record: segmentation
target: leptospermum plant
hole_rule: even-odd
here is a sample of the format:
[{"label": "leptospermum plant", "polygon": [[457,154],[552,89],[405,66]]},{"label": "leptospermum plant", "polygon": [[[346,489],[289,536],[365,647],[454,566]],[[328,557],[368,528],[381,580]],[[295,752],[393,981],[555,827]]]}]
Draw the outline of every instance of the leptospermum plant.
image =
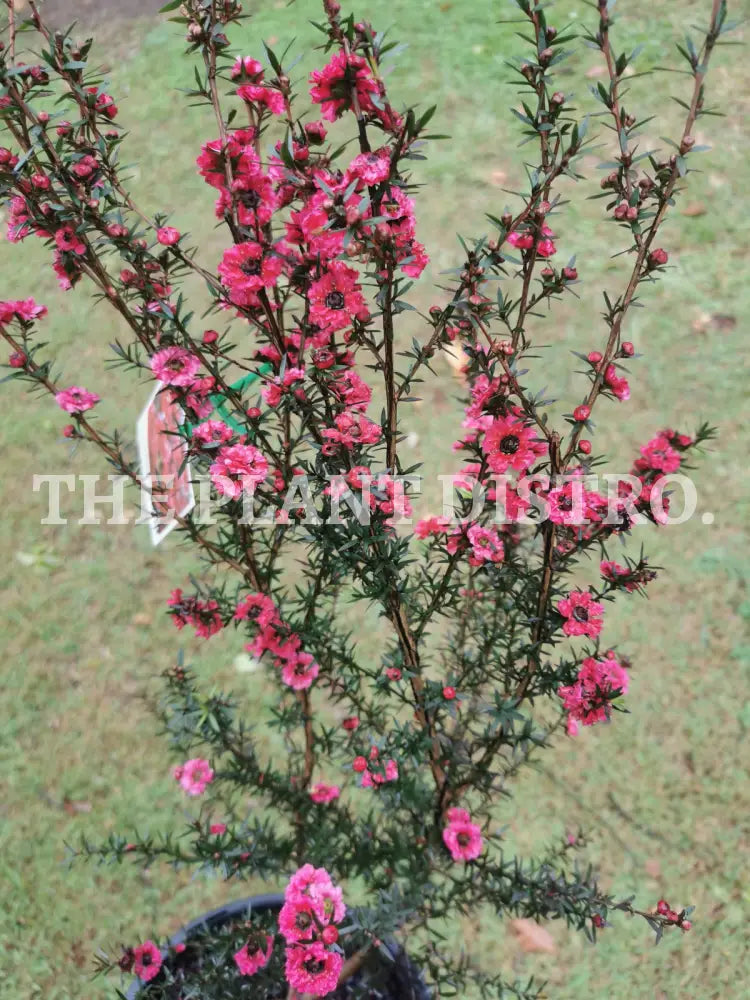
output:
[{"label": "leptospermum plant", "polygon": [[[208,258],[180,232],[179,205],[150,218],[135,203],[121,172],[122,114],[92,61],[91,43],[49,30],[34,4],[21,24],[8,0],[9,26],[0,56],[0,181],[11,242],[43,239],[62,289],[87,285],[119,315],[130,339],[115,345],[116,362],[158,387],[186,416],[173,438],[187,448],[194,476],[210,479],[220,504],[212,520],[176,513],[180,532],[201,558],[199,575],[164,597],[174,624],[208,639],[225,629],[268,667],[278,686],[278,707],[262,723],[281,738],[285,753],[268,755],[253,701],[207,692],[183,663],[166,671],[163,716],[175,756],[175,791],[196,807],[185,829],[81,843],[78,855],[145,865],[161,860],[287,889],[279,919],[249,919],[200,942],[208,961],[192,956],[189,971],[145,934],[100,966],[139,974],[147,997],[281,996],[323,996],[340,987],[364,996],[361,970],[384,941],[396,934],[437,995],[540,996],[538,986],[503,983],[444,939],[445,925],[480,908],[539,920],[560,919],[594,939],[617,912],[642,916],[656,933],[690,930],[689,909],[614,898],[578,860],[576,837],[531,860],[510,856],[495,825],[507,812],[511,780],[534,753],[586,725],[628,722],[617,713],[631,686],[631,665],[607,640],[608,607],[642,589],[656,576],[644,556],[618,563],[611,550],[634,523],[665,520],[665,477],[683,468],[711,431],[658,430],[607,495],[589,487],[589,472],[604,461],[594,448],[594,409],[621,420],[627,413],[633,346],[625,337],[630,309],[647,304],[669,261],[660,231],[700,152],[693,137],[698,119],[712,113],[704,92],[708,63],[729,26],[724,0],[706,0],[704,33],[682,47],[684,126],[662,154],[647,148],[624,84],[634,58],[613,48],[611,3],[599,0],[591,28],[578,33],[553,25],[551,4],[522,0],[510,5],[526,49],[513,63],[512,108],[525,139],[526,187],[510,208],[488,216],[489,234],[462,241],[463,258],[426,314],[409,300],[429,257],[419,237],[412,167],[430,151],[432,107],[406,108],[385,86],[383,68],[395,44],[373,26],[323,2],[319,69],[299,81],[283,56],[257,44],[236,0],[176,0],[163,8],[185,27],[194,79],[191,102],[211,109],[211,125],[195,157],[227,239],[220,259]],[[569,239],[559,181],[577,179],[582,198],[592,194],[579,169],[592,132],[554,77],[576,41],[599,49],[607,74],[593,89],[611,158],[598,192],[613,246],[619,245],[623,288],[605,290],[601,333],[583,316],[575,354],[582,401],[572,412],[552,419],[549,401],[529,390],[545,357],[531,343],[580,280],[574,262],[558,263],[557,238]],[[467,390],[465,413],[456,421],[458,490],[450,509],[409,527],[413,486],[400,454],[405,414],[443,350],[461,351]],[[55,327],[29,286],[0,304],[0,326],[12,379],[50,394],[66,414],[65,437],[100,448],[115,471],[141,484],[125,438],[97,420],[98,387],[57,374],[38,329]],[[211,297],[206,324],[190,312],[179,285],[197,273]],[[383,622],[377,641],[351,630],[352,605],[377,609]],[[32,64],[18,60],[19,39],[39,54]],[[472,517],[477,489],[492,502]],[[587,583],[571,583],[581,561]]]}]

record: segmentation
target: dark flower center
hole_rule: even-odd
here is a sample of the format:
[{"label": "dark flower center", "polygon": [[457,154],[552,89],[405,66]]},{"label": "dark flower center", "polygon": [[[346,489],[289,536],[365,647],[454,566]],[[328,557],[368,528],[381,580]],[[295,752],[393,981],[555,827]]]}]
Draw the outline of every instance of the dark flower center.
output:
[{"label": "dark flower center", "polygon": [[295,921],[296,926],[301,930],[307,929],[311,925],[312,921],[311,915],[307,912],[301,911],[296,914]]},{"label": "dark flower center", "polygon": [[580,622],[587,622],[589,619],[588,612],[585,607],[577,606],[573,612],[573,618]]},{"label": "dark flower center", "polygon": [[261,198],[258,192],[252,189],[245,191],[241,191],[239,199],[241,203],[245,208],[252,209],[256,209],[261,202]]},{"label": "dark flower center", "polygon": [[501,452],[506,455],[512,455],[516,453],[520,446],[520,440],[517,435],[511,434],[501,438],[499,446]]},{"label": "dark flower center", "polygon": [[337,290],[333,290],[326,295],[325,302],[327,307],[334,310],[340,310],[344,308],[345,302],[345,298],[343,293]]},{"label": "dark flower center", "polygon": [[244,261],[240,266],[240,269],[242,273],[248,276],[258,276],[261,272],[261,260],[249,258]]},{"label": "dark flower center", "polygon": [[149,966],[152,962],[152,957],[150,953],[144,953],[141,957],[141,965],[145,967]]},{"label": "dark flower center", "polygon": [[457,841],[460,846],[465,847],[469,845],[470,839],[468,835],[464,833],[460,833],[457,837]]},{"label": "dark flower center", "polygon": [[305,970],[311,975],[317,975],[324,971],[325,967],[325,962],[319,959],[310,958],[303,963]]},{"label": "dark flower center", "polygon": [[566,511],[570,511],[573,506],[572,498],[566,495],[561,495],[557,501],[557,505],[560,510]]}]

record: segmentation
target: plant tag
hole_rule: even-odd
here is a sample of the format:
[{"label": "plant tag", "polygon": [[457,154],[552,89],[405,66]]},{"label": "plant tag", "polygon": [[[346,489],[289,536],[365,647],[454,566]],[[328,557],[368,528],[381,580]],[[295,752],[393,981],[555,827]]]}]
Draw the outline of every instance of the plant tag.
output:
[{"label": "plant tag", "polygon": [[195,506],[195,494],[190,474],[188,444],[179,431],[185,419],[184,411],[173,399],[170,390],[159,382],[137,422],[136,435],[142,490],[143,511],[138,523],[148,523],[152,544],[157,546],[178,523],[175,517],[184,517]]}]

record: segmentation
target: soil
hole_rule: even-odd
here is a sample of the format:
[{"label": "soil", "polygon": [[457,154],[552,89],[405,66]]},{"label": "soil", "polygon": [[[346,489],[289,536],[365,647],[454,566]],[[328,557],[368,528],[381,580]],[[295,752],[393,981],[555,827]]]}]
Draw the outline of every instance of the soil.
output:
[{"label": "soil", "polygon": [[[132,19],[138,17],[153,16],[164,4],[167,0],[47,0],[39,5],[43,16],[54,27],[67,27],[76,20],[82,29],[95,29],[99,26],[114,19]],[[21,17],[28,12],[28,3],[24,0],[16,0],[16,7]]]}]

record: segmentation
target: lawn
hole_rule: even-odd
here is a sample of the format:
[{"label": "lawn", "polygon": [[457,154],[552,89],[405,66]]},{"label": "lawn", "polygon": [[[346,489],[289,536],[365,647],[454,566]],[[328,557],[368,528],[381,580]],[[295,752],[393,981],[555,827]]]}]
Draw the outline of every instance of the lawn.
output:
[{"label": "lawn", "polygon": [[[720,436],[695,475],[701,519],[632,537],[630,553],[645,539],[654,563],[668,568],[650,588],[650,600],[621,601],[608,623],[612,638],[635,663],[628,715],[564,743],[518,783],[516,799],[498,811],[510,843],[528,851],[579,825],[589,831],[589,854],[614,889],[652,906],[660,896],[697,907],[690,935],[670,934],[656,950],[645,927],[622,919],[592,947],[584,938],[553,925],[555,954],[526,954],[491,914],[462,929],[471,946],[512,977],[535,974],[550,981],[549,996],[564,1000],[741,997],[749,970],[747,860],[750,843],[750,674],[746,387],[741,340],[750,308],[747,263],[750,85],[742,49],[720,49],[710,80],[711,102],[724,105],[728,117],[702,120],[697,138],[717,148],[704,155],[690,194],[663,231],[671,265],[664,281],[645,293],[653,307],[629,318],[628,336],[645,356],[633,373],[630,403],[602,404],[599,434],[625,471],[640,445],[665,425],[691,430],[703,417],[718,425]],[[167,934],[208,906],[261,888],[189,879],[166,870],[66,868],[64,843],[81,835],[167,826],[182,806],[150,714],[154,678],[182,649],[204,676],[230,684],[253,712],[274,695],[262,674],[235,670],[238,641],[233,633],[201,646],[177,634],[163,613],[167,591],[183,582],[192,560],[174,539],[152,551],[145,528],[79,526],[77,506],[68,500],[69,524],[65,528],[40,525],[47,500],[31,491],[31,473],[107,473],[98,453],[71,450],[60,434],[61,416],[48,402],[4,385],[0,535],[2,627],[0,742],[0,981],[3,1000],[112,997],[114,983],[90,982],[93,951],[150,934]],[[388,81],[397,104],[420,99],[439,104],[435,127],[453,138],[434,145],[416,177],[425,184],[417,216],[433,261],[419,300],[429,306],[438,272],[459,259],[455,235],[484,233],[483,213],[500,214],[522,179],[518,124],[507,110],[514,101],[505,60],[517,48],[510,26],[495,23],[507,6],[490,0],[370,0],[354,10],[408,43]],[[111,86],[131,133],[129,154],[137,197],[150,211],[172,208],[174,226],[201,236],[209,268],[219,259],[223,236],[213,229],[212,196],[192,168],[201,142],[214,136],[208,115],[185,107],[175,88],[191,84],[178,28],[149,16],[114,23],[104,4],[84,4],[81,27],[101,28]],[[119,328],[105,308],[92,305],[84,289],[60,294],[42,246],[0,244],[0,299],[33,295],[51,309],[45,331],[69,380],[95,388],[106,399],[100,410],[129,433],[149,390],[100,367]],[[581,379],[559,374],[571,348],[588,351],[603,341],[597,290],[622,288],[626,260],[611,257],[613,227],[601,223],[602,201],[578,202],[558,218],[561,257],[576,253],[586,320],[566,305],[540,324],[534,340],[548,344],[545,378],[565,411],[581,398]],[[656,5],[639,1],[624,4],[614,38],[619,50],[645,40],[642,65],[664,63],[685,22],[702,21],[708,0],[682,0]],[[453,471],[449,450],[460,416],[451,369],[441,362],[440,374],[407,420],[413,459]],[[248,54],[295,38],[303,70],[311,65],[317,3],[301,0],[292,5],[263,3],[245,29]],[[652,136],[676,133],[679,110],[648,77],[633,80],[632,107],[667,118]],[[567,64],[563,89],[576,91],[578,105],[597,110],[587,88],[597,80],[595,53],[585,50]],[[592,11],[580,0],[562,0],[556,22],[592,20]],[[597,157],[584,161],[591,194],[598,189]],[[734,14],[748,15],[750,5],[733,0]]]}]

